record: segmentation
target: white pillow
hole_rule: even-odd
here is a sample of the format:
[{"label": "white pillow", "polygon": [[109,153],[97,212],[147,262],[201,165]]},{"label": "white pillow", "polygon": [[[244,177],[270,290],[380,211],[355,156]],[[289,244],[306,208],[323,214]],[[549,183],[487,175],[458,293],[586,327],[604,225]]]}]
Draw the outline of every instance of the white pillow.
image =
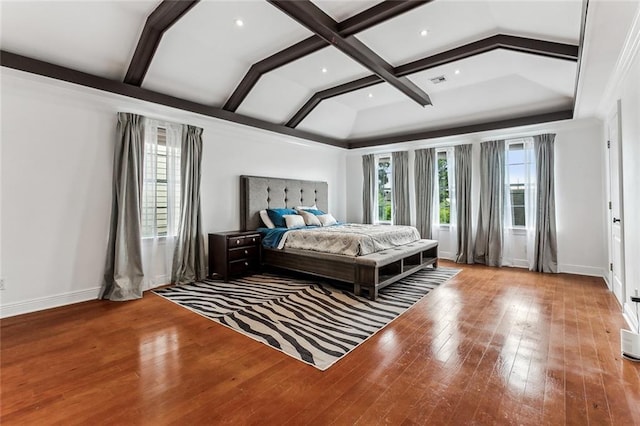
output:
[{"label": "white pillow", "polygon": [[270,229],[274,229],[276,227],[275,226],[271,219],[270,219],[266,210],[261,210],[259,213],[261,219],[265,226]]},{"label": "white pillow", "polygon": [[318,210],[318,208],[316,204],[312,205],[314,206],[296,206],[295,209],[298,210]]},{"label": "white pillow", "polygon": [[301,209],[297,209],[298,213],[301,217],[303,217],[304,221],[307,226],[321,226],[321,223],[317,216],[313,214]]},{"label": "white pillow", "polygon": [[322,225],[323,226],[327,226],[332,225],[337,223],[337,221],[332,215],[327,213],[327,214],[316,216]]},{"label": "white pillow", "polygon": [[295,214],[297,215],[282,215],[285,220],[286,226],[287,228],[304,227],[305,223],[304,218],[300,215]]}]

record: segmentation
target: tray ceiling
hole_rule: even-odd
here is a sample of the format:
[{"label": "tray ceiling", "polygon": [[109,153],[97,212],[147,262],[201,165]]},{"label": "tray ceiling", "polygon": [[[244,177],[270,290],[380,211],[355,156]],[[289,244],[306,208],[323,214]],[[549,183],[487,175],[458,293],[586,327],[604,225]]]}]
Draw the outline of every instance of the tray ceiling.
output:
[{"label": "tray ceiling", "polygon": [[[432,136],[469,132],[477,125],[485,129],[570,118],[573,114],[583,29],[585,4],[579,0],[551,1],[458,0],[412,1],[247,1],[182,1],[2,2],[2,65],[270,130],[349,148],[427,138]],[[435,77],[444,77],[444,82],[433,83]]]}]

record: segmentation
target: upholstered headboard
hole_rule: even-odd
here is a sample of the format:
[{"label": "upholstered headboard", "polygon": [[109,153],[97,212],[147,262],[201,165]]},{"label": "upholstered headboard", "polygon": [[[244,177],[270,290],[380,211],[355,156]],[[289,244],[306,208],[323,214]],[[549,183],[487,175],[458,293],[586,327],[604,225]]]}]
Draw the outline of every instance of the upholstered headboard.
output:
[{"label": "upholstered headboard", "polygon": [[271,208],[293,208],[297,206],[308,206],[317,205],[320,210],[328,211],[328,186],[327,182],[250,176],[240,176],[241,230],[254,230],[262,225],[259,216],[260,210]]}]

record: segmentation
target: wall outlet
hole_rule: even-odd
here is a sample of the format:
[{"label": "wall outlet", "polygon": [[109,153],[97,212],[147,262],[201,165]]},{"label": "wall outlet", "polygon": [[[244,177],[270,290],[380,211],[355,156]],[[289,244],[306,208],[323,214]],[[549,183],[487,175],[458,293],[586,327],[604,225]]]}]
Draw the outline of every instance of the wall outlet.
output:
[{"label": "wall outlet", "polygon": [[5,280],[4,278],[0,278],[0,290],[5,290]]}]

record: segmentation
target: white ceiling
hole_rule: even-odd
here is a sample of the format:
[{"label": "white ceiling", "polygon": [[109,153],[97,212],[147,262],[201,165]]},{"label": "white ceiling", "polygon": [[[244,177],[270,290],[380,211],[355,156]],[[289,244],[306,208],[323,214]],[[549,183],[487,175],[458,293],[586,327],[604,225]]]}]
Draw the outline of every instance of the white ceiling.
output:
[{"label": "white ceiling", "polygon": [[[577,69],[576,62],[498,49],[407,76],[411,81],[431,96],[433,106],[422,107],[388,84],[384,83],[324,100],[296,128],[338,139],[373,137],[507,119],[572,108]],[[141,87],[221,109],[253,64],[312,35],[310,31],[270,4],[262,0],[200,2],[165,32]],[[119,81],[123,80],[147,17],[158,5],[160,1],[1,1],[1,48],[5,50]],[[577,45],[580,38],[582,0],[523,1],[519,0],[435,0],[357,34],[358,39],[394,67],[497,34],[504,34]],[[370,71],[331,45],[263,75],[237,109],[236,113],[280,124],[286,124],[315,92],[371,75]],[[617,58],[617,51],[607,44],[606,23],[622,22],[609,30],[615,43],[622,43],[638,1],[589,0],[589,20],[594,28],[587,28],[584,58],[577,109],[584,116],[595,112],[607,76]],[[313,0],[314,4],[339,23],[379,3],[371,0],[347,1]],[[441,75],[446,75],[446,83],[434,85],[429,79]],[[243,27],[236,26],[236,19],[243,19]],[[424,28],[428,36],[419,35]]]}]

